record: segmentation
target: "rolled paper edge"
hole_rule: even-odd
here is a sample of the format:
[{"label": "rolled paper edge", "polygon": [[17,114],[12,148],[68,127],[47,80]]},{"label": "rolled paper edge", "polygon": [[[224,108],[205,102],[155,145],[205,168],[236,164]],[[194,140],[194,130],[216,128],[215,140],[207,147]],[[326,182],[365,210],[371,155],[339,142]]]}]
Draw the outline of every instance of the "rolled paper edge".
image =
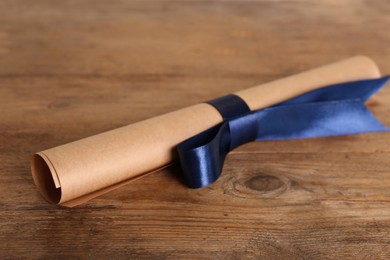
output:
[{"label": "rolled paper edge", "polygon": [[94,198],[109,192],[127,184],[132,181],[140,179],[148,175],[156,172],[168,167],[172,165],[173,163],[163,166],[159,168],[139,175],[114,184],[99,190],[95,191],[65,202],[61,202],[61,186],[54,166],[48,157],[42,152],[38,152],[32,156],[31,161],[31,168],[33,179],[39,191],[44,198],[49,202],[55,204],[59,204],[66,207],[74,207],[90,200]]},{"label": "rolled paper edge", "polygon": [[59,179],[56,170],[54,166],[47,156],[42,152],[38,152],[32,156],[31,161],[31,170],[33,179],[39,191],[44,198],[50,202],[55,203],[59,203],[61,199],[61,187]]}]

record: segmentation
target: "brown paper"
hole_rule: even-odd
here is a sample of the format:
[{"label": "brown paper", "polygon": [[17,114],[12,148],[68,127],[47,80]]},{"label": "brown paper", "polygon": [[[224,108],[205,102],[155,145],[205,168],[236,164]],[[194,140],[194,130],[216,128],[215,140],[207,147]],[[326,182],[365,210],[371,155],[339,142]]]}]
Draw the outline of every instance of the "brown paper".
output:
[{"label": "brown paper", "polygon": [[[174,159],[174,147],[182,141],[221,122],[222,118],[216,109],[206,103],[202,103],[149,119],[77,141],[46,150],[33,155],[31,168],[34,181],[42,195],[51,202],[69,206],[75,206],[147,174],[171,164]],[[376,78],[380,76],[379,70],[374,62],[366,57],[358,56],[251,88],[234,93],[246,101],[251,110],[257,110],[280,102],[315,89],[340,82],[347,81]]]}]

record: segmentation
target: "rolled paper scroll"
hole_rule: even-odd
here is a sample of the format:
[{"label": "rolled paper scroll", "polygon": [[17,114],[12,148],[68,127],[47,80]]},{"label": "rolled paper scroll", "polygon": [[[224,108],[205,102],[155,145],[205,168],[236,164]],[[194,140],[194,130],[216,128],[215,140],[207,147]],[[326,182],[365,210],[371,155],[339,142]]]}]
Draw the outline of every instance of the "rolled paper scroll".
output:
[{"label": "rolled paper scroll", "polygon": [[[66,206],[75,206],[127,183],[142,176],[170,165],[176,157],[175,147],[180,143],[189,138],[221,123],[224,119],[215,107],[207,103],[202,103],[132,124],[97,135],[39,152],[33,155],[31,166],[33,179],[41,193],[48,201]],[[245,102],[249,110],[254,111],[274,105],[322,87],[343,82],[377,78],[381,75],[376,65],[371,59],[361,56],[357,56],[285,78],[234,93]]]}]

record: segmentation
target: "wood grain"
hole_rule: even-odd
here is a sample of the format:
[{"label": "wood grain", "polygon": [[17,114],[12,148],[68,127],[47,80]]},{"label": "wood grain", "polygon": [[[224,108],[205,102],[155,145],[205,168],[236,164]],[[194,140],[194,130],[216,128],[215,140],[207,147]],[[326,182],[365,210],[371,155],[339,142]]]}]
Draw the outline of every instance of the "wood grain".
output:
[{"label": "wood grain", "polygon": [[[342,0],[317,1],[75,1],[20,1],[2,0],[0,7],[0,258],[38,258],[189,259],[390,259],[390,136],[388,132],[306,140],[250,143],[229,154],[221,179],[212,186],[198,190],[186,189],[177,165],[156,173],[78,207],[70,209],[48,204],[38,193],[30,176],[29,161],[32,153],[183,107],[357,54],[364,54],[374,58],[385,75],[390,72],[390,36],[387,32],[390,22],[390,4],[387,0],[369,1]],[[390,125],[390,85],[378,94],[370,108],[385,124]]]}]

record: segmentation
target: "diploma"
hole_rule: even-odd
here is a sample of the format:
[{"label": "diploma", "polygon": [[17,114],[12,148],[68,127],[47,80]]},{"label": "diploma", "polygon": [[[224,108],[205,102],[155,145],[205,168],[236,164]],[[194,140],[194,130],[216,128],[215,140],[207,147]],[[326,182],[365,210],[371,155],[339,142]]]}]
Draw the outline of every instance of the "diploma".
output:
[{"label": "diploma", "polygon": [[[32,156],[31,167],[32,175],[35,183],[43,197],[50,202],[72,207],[78,205],[147,174],[168,166],[177,158],[175,147],[185,140],[222,122],[223,118],[218,110],[213,106],[207,103],[201,103],[136,123],[36,153]],[[245,102],[251,111],[269,107],[279,103],[320,88],[342,82],[379,78],[380,73],[375,63],[367,57],[357,56],[281,79],[233,93]]]}]

